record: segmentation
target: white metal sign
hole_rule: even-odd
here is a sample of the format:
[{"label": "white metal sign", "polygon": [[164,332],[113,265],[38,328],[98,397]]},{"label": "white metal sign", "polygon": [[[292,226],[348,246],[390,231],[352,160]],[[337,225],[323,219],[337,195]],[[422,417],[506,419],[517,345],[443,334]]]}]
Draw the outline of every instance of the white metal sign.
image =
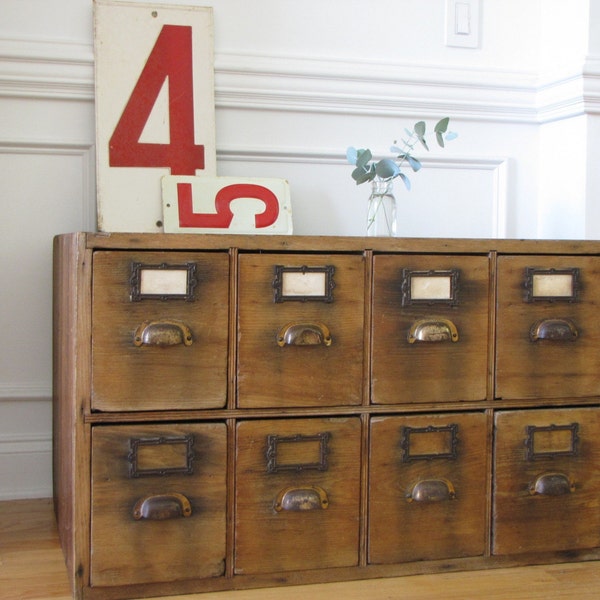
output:
[{"label": "white metal sign", "polygon": [[165,175],[216,176],[213,46],[213,15],[211,7],[170,6],[120,2],[113,0],[94,0],[95,14],[96,113],[98,229],[104,231],[163,232],[161,178]]},{"label": "white metal sign", "polygon": [[215,177],[164,176],[163,181],[163,199],[164,231],[168,233],[223,233],[292,234],[292,214],[288,181],[282,179]]}]

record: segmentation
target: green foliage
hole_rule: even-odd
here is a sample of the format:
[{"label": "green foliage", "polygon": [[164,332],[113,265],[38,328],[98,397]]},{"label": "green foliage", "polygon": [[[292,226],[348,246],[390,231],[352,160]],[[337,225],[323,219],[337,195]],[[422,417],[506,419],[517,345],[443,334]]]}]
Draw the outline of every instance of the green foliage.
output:
[{"label": "green foliage", "polygon": [[[348,162],[356,167],[351,174],[357,185],[376,179],[389,180],[400,177],[409,191],[411,187],[410,180],[401,169],[406,162],[414,173],[422,168],[421,162],[411,154],[418,143],[428,152],[429,148],[426,137],[427,129],[425,121],[420,121],[414,124],[412,131],[405,129],[407,137],[401,140],[402,144],[398,146],[396,140],[389,150],[397,156],[393,158],[384,158],[378,161],[373,160],[372,152],[368,149],[357,149],[353,147],[348,147],[346,155]],[[437,144],[441,147],[445,148],[445,142],[455,139],[458,135],[448,131],[449,117],[445,117],[434,125],[434,132]]]}]

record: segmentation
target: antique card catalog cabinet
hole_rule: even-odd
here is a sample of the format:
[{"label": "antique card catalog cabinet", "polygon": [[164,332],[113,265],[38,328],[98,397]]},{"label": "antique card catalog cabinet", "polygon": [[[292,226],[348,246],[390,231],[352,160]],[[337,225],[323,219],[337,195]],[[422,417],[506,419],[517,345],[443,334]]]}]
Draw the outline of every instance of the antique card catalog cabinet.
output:
[{"label": "antique card catalog cabinet", "polygon": [[74,598],[109,600],[529,564],[600,559],[600,333],[596,315],[600,301],[600,242],[539,241],[76,233],[56,237],[54,249],[54,475],[56,516]]}]

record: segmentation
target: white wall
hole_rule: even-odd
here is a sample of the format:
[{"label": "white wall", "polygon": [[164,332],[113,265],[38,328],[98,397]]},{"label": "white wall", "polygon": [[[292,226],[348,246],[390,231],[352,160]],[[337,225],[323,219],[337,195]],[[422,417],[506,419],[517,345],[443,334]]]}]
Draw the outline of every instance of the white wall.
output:
[{"label": "white wall", "polygon": [[[344,156],[347,145],[367,146],[382,154],[407,125],[422,117],[432,121],[447,114],[459,136],[444,152],[434,151],[425,157],[425,169],[414,177],[411,194],[396,189],[401,203],[400,234],[432,236],[597,237],[600,222],[596,191],[600,184],[590,157],[597,156],[600,53],[600,0],[481,0],[480,47],[473,49],[445,47],[445,0],[215,0],[201,4],[214,6],[217,144],[219,174],[284,177],[290,181],[296,234],[361,235],[368,189],[353,184]],[[4,335],[0,372],[0,499],[51,495],[51,239],[57,233],[95,228],[92,0],[0,0],[0,196],[4,210],[0,224],[0,329]]]}]

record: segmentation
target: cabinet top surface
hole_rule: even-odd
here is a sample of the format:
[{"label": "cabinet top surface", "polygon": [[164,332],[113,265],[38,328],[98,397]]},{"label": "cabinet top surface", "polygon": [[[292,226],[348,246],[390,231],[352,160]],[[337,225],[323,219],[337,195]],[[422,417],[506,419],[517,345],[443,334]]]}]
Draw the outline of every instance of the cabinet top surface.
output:
[{"label": "cabinet top surface", "polygon": [[191,250],[198,249],[225,250],[236,248],[240,250],[289,251],[298,251],[361,252],[367,250],[378,252],[474,253],[486,253],[494,251],[501,253],[584,254],[600,254],[600,241],[596,240],[473,239],[459,238],[385,238],[342,236],[264,235],[237,235],[126,233],[83,233],[60,234],[57,239],[65,241],[69,239],[89,249],[128,249]]}]

